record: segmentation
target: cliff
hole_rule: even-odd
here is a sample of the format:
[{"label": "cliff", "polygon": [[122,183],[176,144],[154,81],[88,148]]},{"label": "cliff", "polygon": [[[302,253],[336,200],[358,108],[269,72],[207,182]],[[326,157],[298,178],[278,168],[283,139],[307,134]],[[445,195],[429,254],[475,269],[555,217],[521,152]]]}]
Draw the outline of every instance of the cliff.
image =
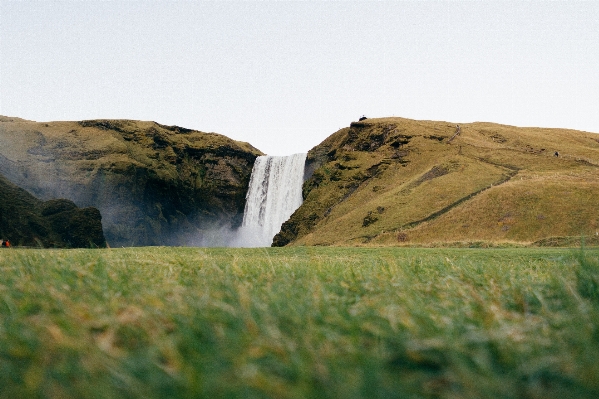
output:
[{"label": "cliff", "polygon": [[43,200],[54,198],[67,198],[81,207],[95,206],[100,210],[106,239],[111,246],[164,245],[202,245],[221,244],[225,238],[221,236],[223,226],[234,227],[241,223],[245,202],[245,196],[254,160],[261,152],[246,143],[235,141],[218,134],[195,131],[175,126],[165,126],[158,123],[126,120],[93,120],[77,122],[59,122],[39,123],[16,118],[0,117],[0,170],[9,180]]}]

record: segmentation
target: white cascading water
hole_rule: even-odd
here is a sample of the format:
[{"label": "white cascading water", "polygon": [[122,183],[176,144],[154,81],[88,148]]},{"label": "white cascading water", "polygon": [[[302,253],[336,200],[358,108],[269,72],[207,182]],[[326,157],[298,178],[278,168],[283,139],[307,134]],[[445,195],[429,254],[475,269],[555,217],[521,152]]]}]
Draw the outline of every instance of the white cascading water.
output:
[{"label": "white cascading water", "polygon": [[305,162],[307,154],[303,153],[289,156],[261,156],[256,159],[252,172],[247,195],[242,225],[238,232],[235,246],[250,247],[271,246],[274,237],[280,230],[282,225],[302,203],[302,188]]}]

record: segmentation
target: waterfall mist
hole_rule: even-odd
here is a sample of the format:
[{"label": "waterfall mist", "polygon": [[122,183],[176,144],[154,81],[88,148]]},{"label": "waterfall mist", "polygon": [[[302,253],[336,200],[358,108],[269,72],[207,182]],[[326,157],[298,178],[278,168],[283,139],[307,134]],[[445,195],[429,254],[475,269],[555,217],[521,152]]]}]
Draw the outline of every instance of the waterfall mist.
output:
[{"label": "waterfall mist", "polygon": [[261,156],[256,159],[252,172],[247,195],[242,226],[238,229],[236,238],[232,241],[231,246],[248,247],[255,247],[270,246],[275,235],[279,232],[282,225],[302,203],[302,188],[306,154],[302,153],[289,156]]}]

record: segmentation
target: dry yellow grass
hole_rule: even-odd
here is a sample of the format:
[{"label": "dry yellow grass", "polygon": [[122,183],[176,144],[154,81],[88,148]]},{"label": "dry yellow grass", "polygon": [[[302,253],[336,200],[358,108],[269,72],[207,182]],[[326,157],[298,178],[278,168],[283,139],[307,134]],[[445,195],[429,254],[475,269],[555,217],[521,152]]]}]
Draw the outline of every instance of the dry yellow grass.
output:
[{"label": "dry yellow grass", "polygon": [[305,187],[305,202],[288,223],[283,232],[296,231],[294,245],[429,245],[433,243],[472,241],[507,242],[517,244],[528,244],[547,237],[593,235],[599,230],[599,219],[596,214],[599,204],[599,134],[560,129],[523,128],[487,123],[460,124],[460,133],[450,142],[457,130],[455,123],[411,120],[399,118],[366,119],[337,132],[310,152],[309,157],[318,168]]}]

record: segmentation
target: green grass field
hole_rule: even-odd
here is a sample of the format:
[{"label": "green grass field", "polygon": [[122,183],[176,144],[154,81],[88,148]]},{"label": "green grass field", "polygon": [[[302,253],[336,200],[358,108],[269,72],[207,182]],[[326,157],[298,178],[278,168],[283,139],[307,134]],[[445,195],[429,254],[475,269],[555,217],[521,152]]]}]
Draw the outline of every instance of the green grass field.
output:
[{"label": "green grass field", "polygon": [[0,398],[561,398],[599,398],[599,254],[598,250],[525,249],[297,248],[255,249],[141,248],[94,250],[56,250],[8,249],[0,251]]}]

